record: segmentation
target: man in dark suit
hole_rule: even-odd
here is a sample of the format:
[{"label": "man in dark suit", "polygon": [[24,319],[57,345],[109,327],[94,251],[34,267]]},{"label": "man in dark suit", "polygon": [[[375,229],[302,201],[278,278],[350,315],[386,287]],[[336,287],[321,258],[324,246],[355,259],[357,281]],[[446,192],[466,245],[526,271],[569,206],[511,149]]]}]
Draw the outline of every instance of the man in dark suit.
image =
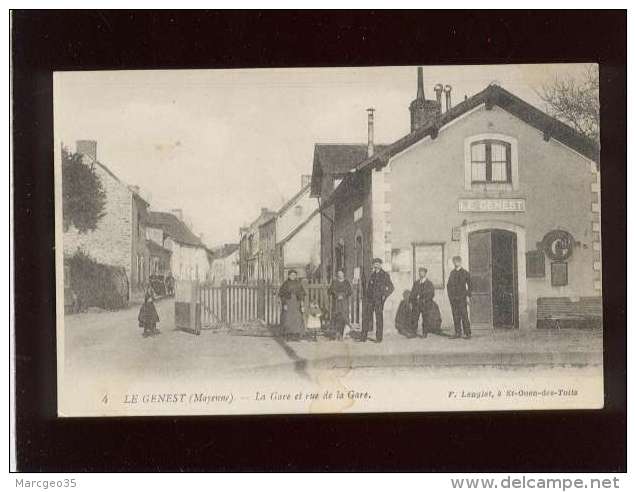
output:
[{"label": "man in dark suit", "polygon": [[418,270],[419,278],[415,281],[411,290],[410,299],[413,311],[413,326],[414,334],[417,335],[420,316],[422,319],[422,337],[426,338],[431,328],[429,325],[429,311],[435,294],[435,290],[433,284],[427,277],[427,269],[421,266]]},{"label": "man in dark suit", "polygon": [[467,339],[471,338],[470,322],[468,314],[467,306],[470,302],[471,292],[471,282],[469,272],[462,268],[462,258],[456,255],[452,260],[455,268],[450,273],[447,284],[447,292],[451,306],[455,332],[455,336],[450,338],[461,338],[463,329],[463,336]]},{"label": "man in dark suit", "polygon": [[375,315],[376,333],[376,342],[379,343],[383,340],[383,311],[385,301],[394,289],[389,274],[382,269],[382,260],[376,257],[373,261],[373,268],[366,285],[364,295],[366,307],[365,308],[366,314],[363,318],[362,334],[360,340],[362,342],[366,342],[368,332],[373,329],[373,318]]}]

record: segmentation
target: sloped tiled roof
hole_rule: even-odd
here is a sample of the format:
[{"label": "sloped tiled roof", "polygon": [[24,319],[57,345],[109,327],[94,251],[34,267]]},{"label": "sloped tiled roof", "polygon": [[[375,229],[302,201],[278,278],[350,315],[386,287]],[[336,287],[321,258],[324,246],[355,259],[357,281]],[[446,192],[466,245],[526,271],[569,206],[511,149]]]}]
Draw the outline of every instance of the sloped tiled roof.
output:
[{"label": "sloped tiled roof", "polygon": [[[346,174],[358,164],[367,158],[367,152],[368,148],[367,144],[339,144],[317,143],[314,148],[314,157],[311,184],[311,192],[314,196],[320,193],[320,178],[326,174],[341,175]],[[388,146],[379,144],[374,146],[375,153],[381,152]]]},{"label": "sloped tiled roof", "polygon": [[371,158],[365,159],[356,165],[358,170],[367,167],[385,166],[390,158],[424,138],[428,136],[435,136],[442,127],[471,110],[483,104],[488,107],[497,106],[542,132],[549,138],[554,138],[574,150],[598,164],[600,151],[596,143],[566,124],[551,116],[497,85],[491,84],[483,90],[433,119],[427,124],[375,153]]},{"label": "sloped tiled roof", "polygon": [[190,230],[186,224],[173,214],[165,212],[149,212],[146,222],[148,226],[164,229],[162,230],[175,241],[182,244],[199,247],[204,247],[199,237]]},{"label": "sloped tiled roof", "polygon": [[171,255],[173,253],[168,249],[150,239],[146,239],[146,245],[148,249],[151,254],[153,253],[160,254],[162,253]]},{"label": "sloped tiled roof", "polygon": [[[360,171],[385,167],[391,158],[426,137],[436,138],[438,132],[441,128],[459,117],[483,104],[488,108],[497,106],[515,116],[545,134],[546,138],[554,138],[565,145],[599,164],[600,156],[600,150],[597,144],[571,127],[551,116],[497,85],[492,84],[480,92],[460,103],[446,112],[440,114],[425,125],[401,138],[392,144],[381,149],[376,145],[377,152],[370,158],[365,158],[355,165],[355,170]],[[357,172],[348,174],[338,187],[322,205],[323,210],[329,206],[340,196],[345,193],[351,193],[357,189],[355,182],[359,177]]]}]

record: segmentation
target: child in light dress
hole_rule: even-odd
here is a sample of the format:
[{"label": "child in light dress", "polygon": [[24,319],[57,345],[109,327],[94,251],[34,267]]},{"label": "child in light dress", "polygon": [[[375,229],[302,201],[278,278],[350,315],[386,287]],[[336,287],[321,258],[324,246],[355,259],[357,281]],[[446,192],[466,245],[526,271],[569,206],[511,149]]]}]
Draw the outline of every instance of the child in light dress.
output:
[{"label": "child in light dress", "polygon": [[314,340],[316,340],[317,334],[320,330],[322,326],[322,310],[316,301],[312,301],[309,305],[307,312],[306,327],[307,331],[307,335]]}]

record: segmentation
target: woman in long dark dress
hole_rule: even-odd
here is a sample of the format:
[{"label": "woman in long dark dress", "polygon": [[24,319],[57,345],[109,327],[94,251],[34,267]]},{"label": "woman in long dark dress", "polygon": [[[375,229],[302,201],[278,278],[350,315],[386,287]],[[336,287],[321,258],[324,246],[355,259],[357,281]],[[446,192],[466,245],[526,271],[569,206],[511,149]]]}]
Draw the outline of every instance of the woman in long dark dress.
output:
[{"label": "woman in long dark dress", "polygon": [[306,294],[301,282],[297,278],[297,272],[294,270],[290,270],[287,279],[281,286],[278,294],[281,300],[282,308],[280,322],[282,331],[282,335],[289,339],[298,340],[305,334],[305,329],[302,311],[302,304]]},{"label": "woman in long dark dress", "polygon": [[144,302],[140,308],[138,318],[139,326],[143,328],[143,337],[153,336],[161,332],[156,328],[156,324],[160,321],[154,304],[154,297],[151,289],[148,289],[145,294]]},{"label": "woman in long dark dress", "polygon": [[328,292],[332,300],[332,312],[331,316],[332,324],[332,329],[337,340],[342,340],[344,333],[344,327],[349,324],[349,299],[352,294],[352,287],[348,280],[345,279],[344,272],[340,270],[329,287]]}]

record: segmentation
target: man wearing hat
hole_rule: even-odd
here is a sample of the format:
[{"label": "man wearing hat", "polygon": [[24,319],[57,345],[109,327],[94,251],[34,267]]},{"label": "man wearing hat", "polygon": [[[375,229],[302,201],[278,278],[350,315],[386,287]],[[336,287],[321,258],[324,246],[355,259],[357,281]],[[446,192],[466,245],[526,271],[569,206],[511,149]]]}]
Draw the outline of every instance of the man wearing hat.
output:
[{"label": "man wearing hat", "polygon": [[373,261],[373,268],[366,286],[364,295],[366,304],[366,316],[363,317],[362,333],[360,341],[365,342],[369,331],[373,330],[373,319],[375,315],[376,335],[376,342],[381,343],[383,336],[383,311],[385,301],[394,290],[389,274],[382,269],[382,259],[376,257]]},{"label": "man wearing hat", "polygon": [[462,267],[462,260],[460,256],[454,256],[452,259],[454,267],[449,276],[447,284],[447,291],[451,307],[455,331],[455,335],[450,338],[462,338],[462,330],[465,339],[471,339],[471,334],[470,323],[467,306],[470,302],[471,294],[471,280],[469,272]]}]

